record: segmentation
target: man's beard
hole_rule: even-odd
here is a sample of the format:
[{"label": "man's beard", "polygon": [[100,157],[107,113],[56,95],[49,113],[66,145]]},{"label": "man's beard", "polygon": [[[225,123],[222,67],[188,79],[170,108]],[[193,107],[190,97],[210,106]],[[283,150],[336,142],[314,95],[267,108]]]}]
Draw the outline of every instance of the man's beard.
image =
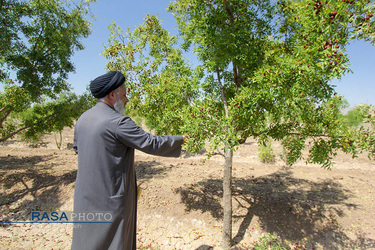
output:
[{"label": "man's beard", "polygon": [[117,99],[114,105],[114,109],[119,113],[121,114],[125,114],[126,109],[124,105],[118,95],[117,94]]}]

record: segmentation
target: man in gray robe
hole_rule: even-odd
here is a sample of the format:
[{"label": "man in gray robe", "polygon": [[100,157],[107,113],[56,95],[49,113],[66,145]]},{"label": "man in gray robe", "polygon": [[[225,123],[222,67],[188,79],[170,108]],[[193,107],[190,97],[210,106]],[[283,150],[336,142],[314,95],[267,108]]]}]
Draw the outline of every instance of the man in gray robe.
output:
[{"label": "man in gray robe", "polygon": [[139,127],[128,117],[123,114],[127,101],[124,75],[117,71],[112,71],[93,80],[90,85],[91,92],[98,100],[98,104],[81,115],[76,124],[74,136],[74,149],[78,154],[78,169],[75,187],[74,206],[74,214],[82,216],[92,213],[111,214],[111,223],[83,223],[75,224],[73,232],[72,250],[112,249],[124,249],[128,250],[136,249],[136,236],[137,190],[134,163],[134,150],[137,149],[143,152],[155,155],[171,157],[179,157],[185,136],[155,136],[147,133]]}]

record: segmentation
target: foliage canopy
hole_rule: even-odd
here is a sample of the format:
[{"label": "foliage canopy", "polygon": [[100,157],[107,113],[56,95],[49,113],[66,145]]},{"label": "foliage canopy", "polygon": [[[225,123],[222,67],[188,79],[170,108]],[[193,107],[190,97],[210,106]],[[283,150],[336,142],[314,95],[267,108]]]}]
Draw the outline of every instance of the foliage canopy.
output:
[{"label": "foliage canopy", "polygon": [[23,133],[24,138],[34,139],[39,137],[43,132],[60,131],[64,125],[68,126],[72,125],[74,120],[86,106],[84,105],[86,96],[79,97],[69,91],[70,87],[66,80],[69,73],[74,71],[74,66],[70,60],[75,51],[84,49],[81,39],[87,37],[90,33],[90,23],[85,19],[89,13],[89,5],[91,1],[66,1],[48,0],[44,1],[34,0],[27,1],[11,0],[0,1],[0,20],[2,24],[0,28],[0,81],[5,88],[0,94],[0,141],[4,141],[19,133]]},{"label": "foliage canopy", "polygon": [[[372,17],[374,4],[367,1],[278,1],[204,1],[186,0],[173,2],[168,9],[175,15],[183,42],[179,47],[178,38],[169,34],[155,16],[147,16],[144,23],[135,29],[124,34],[121,28],[114,23],[110,28],[112,34],[102,54],[109,59],[108,68],[122,71],[126,76],[132,101],[131,109],[137,111],[157,133],[187,133],[192,135],[187,148],[197,151],[202,148],[206,141],[210,142],[211,154],[228,144],[233,149],[249,137],[281,139],[289,153],[288,162],[292,164],[302,157],[301,152],[308,138],[312,138],[309,161],[331,167],[330,160],[338,148],[354,155],[364,146],[363,141],[357,141],[363,131],[353,131],[340,121],[340,104],[342,100],[330,82],[333,78],[339,78],[350,71],[346,47],[352,38],[374,42],[374,21]],[[202,65],[192,66],[183,56],[183,51],[193,49]],[[374,152],[373,146],[367,144],[365,148],[370,150],[372,157]]]}]

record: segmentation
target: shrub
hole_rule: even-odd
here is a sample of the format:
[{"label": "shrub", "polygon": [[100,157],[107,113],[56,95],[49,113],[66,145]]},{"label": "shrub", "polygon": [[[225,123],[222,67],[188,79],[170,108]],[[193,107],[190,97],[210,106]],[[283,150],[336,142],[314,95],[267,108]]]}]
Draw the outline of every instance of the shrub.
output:
[{"label": "shrub", "polygon": [[273,152],[272,146],[270,141],[266,141],[262,143],[261,143],[258,148],[259,153],[258,156],[262,162],[267,164],[271,163],[275,163],[275,156]]},{"label": "shrub", "polygon": [[255,244],[254,250],[285,250],[289,249],[283,246],[282,247],[283,243],[282,241],[277,235],[273,234],[269,234],[261,238],[260,239],[256,245]]}]

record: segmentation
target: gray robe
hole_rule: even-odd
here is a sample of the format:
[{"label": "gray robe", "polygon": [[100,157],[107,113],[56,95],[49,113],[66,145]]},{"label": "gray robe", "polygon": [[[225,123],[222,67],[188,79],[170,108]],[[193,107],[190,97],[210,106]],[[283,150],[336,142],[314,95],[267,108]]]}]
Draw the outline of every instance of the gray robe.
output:
[{"label": "gray robe", "polygon": [[113,223],[84,223],[74,224],[72,245],[72,250],[113,249],[136,249],[136,216],[137,212],[136,189],[136,179],[134,165],[134,150],[137,149],[150,154],[171,157],[179,157],[183,140],[183,136],[155,136],[147,133],[139,127],[128,117],[120,114],[105,103],[100,102],[82,115],[76,123],[74,137],[74,149],[78,154],[78,169],[75,187],[74,208],[75,214],[92,213],[96,212],[111,213]]}]

